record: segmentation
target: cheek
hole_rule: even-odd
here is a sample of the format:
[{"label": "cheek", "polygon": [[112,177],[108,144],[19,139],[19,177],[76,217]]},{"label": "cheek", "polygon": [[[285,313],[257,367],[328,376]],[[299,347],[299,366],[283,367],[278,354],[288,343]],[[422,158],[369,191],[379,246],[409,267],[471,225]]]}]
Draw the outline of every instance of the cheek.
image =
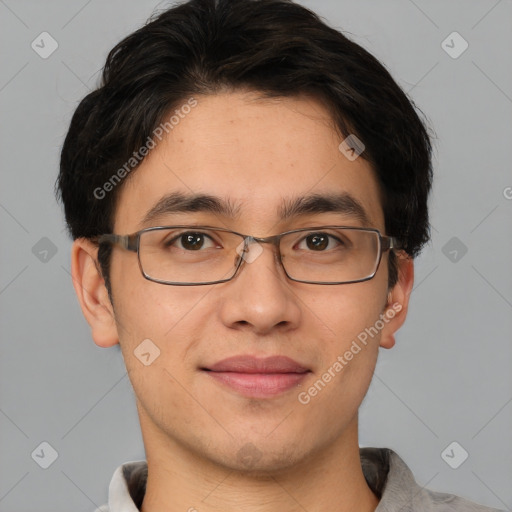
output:
[{"label": "cheek", "polygon": [[304,303],[314,314],[318,327],[327,333],[331,347],[341,349],[376,323],[383,311],[387,294],[386,281],[378,273],[371,281],[328,287],[311,291],[303,296]]},{"label": "cheek", "polygon": [[135,343],[147,338],[163,340],[193,309],[195,304],[200,298],[200,294],[190,288],[164,285],[150,281],[144,278],[139,268],[137,257],[134,253],[126,253],[110,266],[113,270],[111,278],[116,319],[124,328],[124,332],[120,332],[120,341]]},{"label": "cheek", "polygon": [[[368,389],[377,360],[381,330],[373,328],[381,316],[385,289],[376,282],[368,281],[341,288],[310,304],[317,327],[324,334],[313,341],[320,356],[318,366],[315,370],[314,378],[301,390],[302,394],[299,398],[300,403],[312,405],[309,414],[323,418],[329,424],[328,417],[350,418],[355,414]],[[340,426],[332,424],[334,430]],[[317,330],[313,329],[312,334]]]},{"label": "cheek", "polygon": [[201,322],[194,321],[195,306],[201,297],[196,291],[193,297],[191,290],[165,286],[144,280],[148,283],[134,285],[127,282],[118,287],[118,298],[116,302],[116,315],[123,358],[135,393],[146,411],[156,423],[166,424],[193,412],[195,405],[184,390],[192,389],[193,381],[196,369],[190,356],[192,348],[201,342]]},{"label": "cheek", "polygon": [[[333,400],[332,407],[347,410],[358,406],[368,388],[375,366],[378,354],[381,326],[380,318],[386,295],[385,281],[371,280],[366,282],[333,288],[327,293],[323,290],[309,296],[307,305],[313,314],[310,316],[313,328],[309,331],[312,343],[318,356],[318,366],[315,372],[315,378],[320,380],[316,386],[322,396],[318,402]],[[310,390],[314,396],[316,390]]]},{"label": "cheek", "polygon": [[201,340],[201,329],[205,322],[197,322],[197,315],[205,306],[204,296],[208,294],[208,289],[168,286],[149,281],[142,276],[137,265],[125,265],[118,266],[116,275],[112,275],[112,287],[114,294],[114,305],[120,343],[127,370],[134,379],[134,387],[138,386],[139,381],[143,386],[147,379],[151,380],[154,389],[170,380],[172,375],[180,376],[187,373],[189,350]]}]

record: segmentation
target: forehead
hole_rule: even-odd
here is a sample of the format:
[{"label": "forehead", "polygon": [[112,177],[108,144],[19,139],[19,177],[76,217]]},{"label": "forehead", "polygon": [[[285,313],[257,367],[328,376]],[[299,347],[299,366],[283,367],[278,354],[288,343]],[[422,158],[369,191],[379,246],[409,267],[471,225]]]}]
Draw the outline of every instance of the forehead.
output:
[{"label": "forehead", "polygon": [[338,148],[343,139],[337,132],[328,111],[320,102],[308,97],[263,99],[255,93],[235,92],[209,96],[195,96],[196,104],[193,108],[169,113],[169,119],[175,112],[172,127],[157,145],[123,184],[118,197],[114,226],[116,232],[131,232],[138,229],[149,211],[165,196],[175,193],[186,195],[206,195],[221,198],[233,207],[233,227],[239,228],[250,227],[253,234],[266,234],[265,230],[284,220],[279,217],[298,198],[314,195],[348,194],[361,204],[373,226],[383,230],[384,222],[379,189],[375,175],[369,163],[362,158],[350,161]]}]

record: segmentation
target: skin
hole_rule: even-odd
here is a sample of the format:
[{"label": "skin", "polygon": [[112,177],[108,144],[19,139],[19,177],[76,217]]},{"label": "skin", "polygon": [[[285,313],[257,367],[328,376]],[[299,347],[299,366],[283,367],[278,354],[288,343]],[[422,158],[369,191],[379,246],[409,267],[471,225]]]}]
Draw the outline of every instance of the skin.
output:
[{"label": "skin", "polygon": [[[362,283],[328,286],[299,283],[288,280],[277,263],[271,247],[265,243],[263,252],[229,283],[187,287],[167,286],[148,281],[140,274],[136,254],[115,247],[111,267],[113,307],[96,263],[97,247],[85,239],[75,240],[72,252],[72,276],[79,300],[97,346],[110,347],[119,342],[136,398],[149,472],[142,512],[196,510],[200,511],[318,511],[335,508],[340,511],[373,511],[379,500],[369,489],[362,473],[359,456],[357,411],[369,387],[380,347],[392,348],[395,334],[405,320],[413,279],[413,261],[399,252],[399,282],[388,291],[386,252],[374,278]],[[385,234],[384,219],[375,172],[362,157],[350,162],[337,148],[342,139],[334,129],[328,112],[321,103],[309,97],[262,99],[250,92],[234,92],[197,98],[198,104],[165,138],[122,185],[115,215],[114,233],[127,234],[142,228],[142,217],[163,195],[173,191],[215,194],[241,206],[238,219],[203,213],[165,215],[152,225],[192,222],[215,225],[262,237],[301,227],[334,223],[358,226],[359,221],[330,212],[282,221],[276,214],[282,199],[313,193],[348,192],[362,203],[373,226]],[[264,400],[247,398],[214,381],[198,369],[233,355],[287,355],[312,370],[299,390],[307,389],[347,350],[358,334],[371,325],[395,302],[403,307],[384,327],[307,406],[297,402],[298,388]],[[133,354],[138,345],[149,337],[162,353],[150,366],[144,366]],[[251,448],[257,454],[250,468],[239,456]]]}]

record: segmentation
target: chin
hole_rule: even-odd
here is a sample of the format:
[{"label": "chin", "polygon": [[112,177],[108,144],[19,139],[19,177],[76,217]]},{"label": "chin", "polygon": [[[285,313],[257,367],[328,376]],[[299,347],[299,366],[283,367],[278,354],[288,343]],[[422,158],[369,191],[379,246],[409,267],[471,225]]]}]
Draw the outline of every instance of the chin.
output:
[{"label": "chin", "polygon": [[298,463],[307,455],[304,451],[304,444],[300,444],[301,449],[298,449],[299,444],[289,444],[276,446],[275,442],[271,442],[264,438],[260,440],[249,441],[237,446],[235,453],[224,453],[224,456],[219,461],[218,453],[216,458],[221,465],[225,466],[228,470],[254,477],[269,478],[292,468],[296,468]]}]

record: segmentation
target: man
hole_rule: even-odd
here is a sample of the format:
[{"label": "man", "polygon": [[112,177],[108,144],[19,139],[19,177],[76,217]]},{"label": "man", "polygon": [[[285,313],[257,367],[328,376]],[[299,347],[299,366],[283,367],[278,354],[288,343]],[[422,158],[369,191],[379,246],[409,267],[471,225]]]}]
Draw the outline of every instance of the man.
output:
[{"label": "man", "polygon": [[62,150],[59,186],[72,238],[72,275],[76,292],[96,344],[107,348],[119,343],[135,393],[147,460],[128,462],[117,469],[110,485],[108,506],[101,508],[111,512],[196,511],[335,511],[492,510],[457,497],[421,489],[400,457],[389,449],[359,449],[357,412],[369,386],[380,347],[392,348],[395,333],[405,321],[413,280],[413,260],[429,237],[427,202],[432,180],[430,140],[426,129],[409,100],[377,60],[301,6],[282,0],[192,0],[165,12],[117,45],[108,56],[101,86],[84,99],[75,112]]}]

